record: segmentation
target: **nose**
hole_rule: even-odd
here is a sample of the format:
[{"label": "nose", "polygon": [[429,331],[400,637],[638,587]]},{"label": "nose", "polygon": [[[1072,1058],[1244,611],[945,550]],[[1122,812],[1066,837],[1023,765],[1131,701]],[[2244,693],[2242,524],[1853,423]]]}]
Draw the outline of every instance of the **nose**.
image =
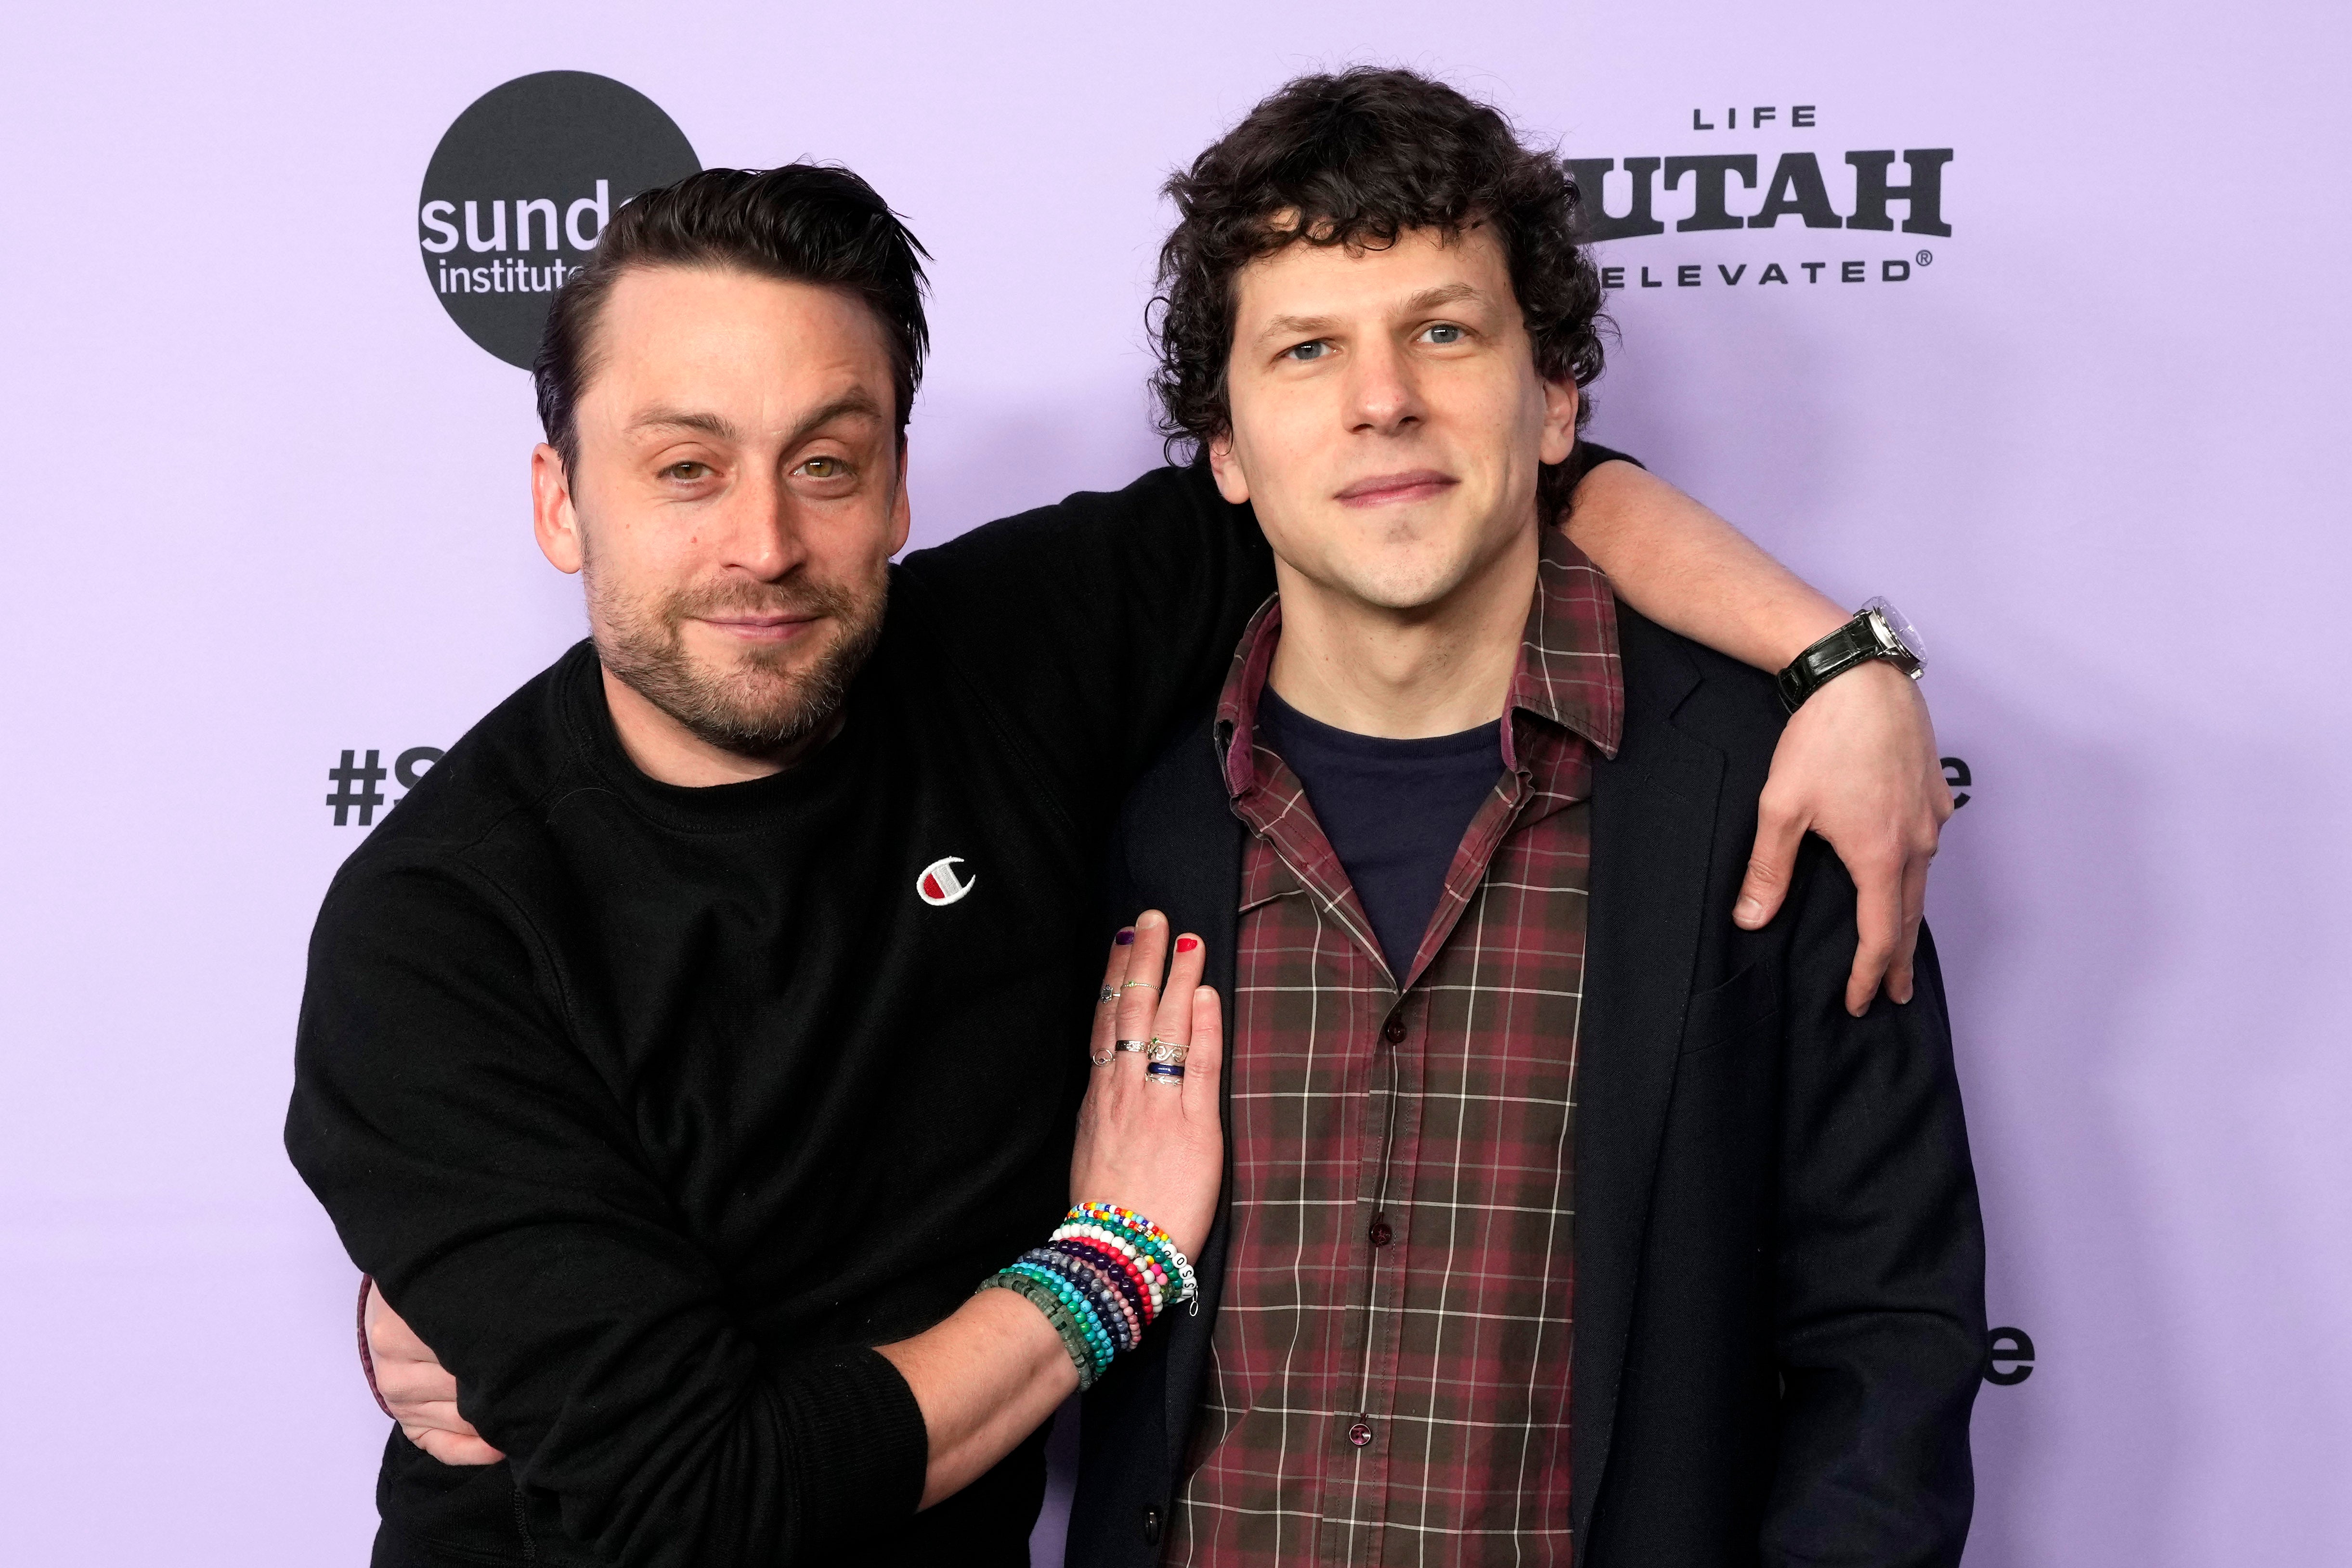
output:
[{"label": "nose", "polygon": [[1360,346],[1352,361],[1349,408],[1351,429],[1358,433],[1387,435],[1398,434],[1416,424],[1423,415],[1412,365],[1397,345],[1384,338],[1376,338]]},{"label": "nose", "polygon": [[764,581],[779,580],[801,566],[808,554],[782,476],[761,471],[756,465],[732,487],[721,517],[716,520],[721,565]]}]

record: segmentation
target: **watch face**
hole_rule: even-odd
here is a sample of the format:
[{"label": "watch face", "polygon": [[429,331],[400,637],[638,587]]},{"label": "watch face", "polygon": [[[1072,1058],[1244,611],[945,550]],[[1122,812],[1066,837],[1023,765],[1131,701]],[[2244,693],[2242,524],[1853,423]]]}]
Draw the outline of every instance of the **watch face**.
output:
[{"label": "watch face", "polygon": [[1904,653],[1924,664],[1925,651],[1917,631],[1902,612],[1884,597],[1871,599],[1861,608],[1865,612],[1874,612],[1885,632],[1892,634]]}]

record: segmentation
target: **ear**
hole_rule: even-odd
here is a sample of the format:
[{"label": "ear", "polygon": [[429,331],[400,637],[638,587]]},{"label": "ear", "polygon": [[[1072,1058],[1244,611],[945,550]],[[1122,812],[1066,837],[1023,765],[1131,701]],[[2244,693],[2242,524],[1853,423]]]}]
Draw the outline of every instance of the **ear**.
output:
[{"label": "ear", "polygon": [[1556,382],[1546,379],[1542,382],[1545,407],[1540,445],[1540,461],[1547,465],[1564,462],[1574,448],[1580,398],[1574,381]]},{"label": "ear", "polygon": [[893,506],[889,548],[887,554],[894,558],[904,549],[910,533],[911,518],[910,500],[908,481],[908,455],[907,444],[902,435],[898,446],[898,472]]},{"label": "ear", "polygon": [[544,442],[534,448],[531,464],[534,534],[544,557],[560,570],[569,574],[579,572],[584,560],[584,548],[564,465],[558,451]]},{"label": "ear", "polygon": [[1225,433],[1212,439],[1206,448],[1211,466],[1221,494],[1229,503],[1239,505],[1251,500],[1246,474],[1234,449],[1232,432],[1229,428]]}]

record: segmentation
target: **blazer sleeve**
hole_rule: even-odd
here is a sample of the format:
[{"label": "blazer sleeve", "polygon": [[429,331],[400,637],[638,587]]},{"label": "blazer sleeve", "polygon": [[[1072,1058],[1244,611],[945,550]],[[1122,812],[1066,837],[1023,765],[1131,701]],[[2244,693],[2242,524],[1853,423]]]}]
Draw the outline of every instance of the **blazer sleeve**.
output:
[{"label": "blazer sleeve", "polygon": [[1780,1457],[1761,1539],[1766,1563],[1884,1567],[1958,1563],[1974,1500],[1969,1422],[1984,1361],[1983,1239],[1980,1215],[1954,1065],[1946,998],[1931,935],[1920,931],[1915,1000],[1899,1008],[1880,998],[1859,1020],[1845,1013],[1842,996],[1853,946],[1854,894],[1844,869],[1820,840],[1810,840],[1787,968],[1775,1346],[1782,1381]]}]

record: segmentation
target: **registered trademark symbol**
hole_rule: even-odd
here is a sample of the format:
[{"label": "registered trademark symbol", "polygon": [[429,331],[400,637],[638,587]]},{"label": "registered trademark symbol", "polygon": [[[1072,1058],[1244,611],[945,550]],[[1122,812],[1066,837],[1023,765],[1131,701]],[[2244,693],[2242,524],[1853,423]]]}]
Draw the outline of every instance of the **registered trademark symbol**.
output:
[{"label": "registered trademark symbol", "polygon": [[1932,264],[1933,260],[1932,252],[1923,249],[1916,253],[1916,261],[1918,266],[1925,267]]}]

